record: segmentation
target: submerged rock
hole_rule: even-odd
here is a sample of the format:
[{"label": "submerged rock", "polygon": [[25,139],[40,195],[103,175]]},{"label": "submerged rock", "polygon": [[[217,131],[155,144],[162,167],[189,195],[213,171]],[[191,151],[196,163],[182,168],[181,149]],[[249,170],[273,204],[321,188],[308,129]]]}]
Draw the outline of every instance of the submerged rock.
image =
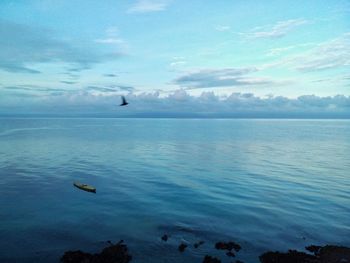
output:
[{"label": "submerged rock", "polygon": [[181,243],[178,248],[179,251],[182,252],[183,252],[188,245],[187,245],[183,243]]},{"label": "submerged rock", "polygon": [[128,263],[132,257],[128,254],[128,250],[126,245],[121,242],[115,245],[112,245],[103,249],[101,253],[93,254],[83,252],[79,250],[77,251],[69,251],[65,252],[61,259],[61,263]]},{"label": "submerged rock", "polygon": [[196,248],[200,247],[199,246],[204,244],[205,242],[204,241],[200,241],[194,244],[195,249]]},{"label": "submerged rock", "polygon": [[238,244],[234,242],[230,241],[231,242],[218,242],[215,244],[215,248],[218,249],[223,250],[227,250],[231,251],[233,248],[237,253],[241,248],[242,247]]},{"label": "submerged rock", "polygon": [[235,254],[231,251],[230,251],[225,254],[230,257],[235,257]]},{"label": "submerged rock", "polygon": [[166,234],[164,234],[161,238],[162,240],[166,242],[168,240],[169,236]]},{"label": "submerged rock", "polygon": [[[350,248],[348,247],[327,245],[325,247],[312,245],[305,248],[312,253],[307,253],[294,250],[290,250],[286,253],[269,251],[263,254],[259,257],[261,263],[350,263]],[[129,255],[127,246],[123,243],[123,239],[114,245],[111,241],[108,240],[109,246],[103,249],[100,253],[92,254],[84,252],[80,250],[72,251],[66,251],[60,260],[63,263],[127,263],[131,261],[132,257]],[[217,242],[215,245],[215,249],[226,250],[226,255],[230,257],[235,257],[235,253],[231,250],[239,251],[242,247],[240,245],[231,241],[229,242]],[[221,263],[220,259],[207,255],[206,255],[202,262],[205,263]],[[184,252],[188,245],[182,242],[177,249],[181,252]],[[194,244],[195,249],[196,248],[204,243],[204,241],[200,241]],[[170,237],[165,234],[161,239],[165,241]],[[241,261],[236,259],[235,263],[244,263]]]},{"label": "submerged rock", "polygon": [[203,260],[203,263],[221,263],[221,260],[218,259],[214,257],[207,255],[206,255]]}]

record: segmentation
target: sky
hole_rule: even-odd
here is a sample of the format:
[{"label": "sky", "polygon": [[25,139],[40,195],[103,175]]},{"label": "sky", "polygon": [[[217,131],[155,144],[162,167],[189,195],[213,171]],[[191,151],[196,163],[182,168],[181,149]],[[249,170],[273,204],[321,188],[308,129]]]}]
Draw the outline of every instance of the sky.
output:
[{"label": "sky", "polygon": [[[188,1],[180,0],[107,0],[103,1],[83,0],[1,0],[0,5],[0,115],[23,114],[82,114],[108,116],[156,116],[247,117],[350,117],[350,0],[321,1],[253,0]],[[120,95],[125,95],[130,104],[120,109]]]}]

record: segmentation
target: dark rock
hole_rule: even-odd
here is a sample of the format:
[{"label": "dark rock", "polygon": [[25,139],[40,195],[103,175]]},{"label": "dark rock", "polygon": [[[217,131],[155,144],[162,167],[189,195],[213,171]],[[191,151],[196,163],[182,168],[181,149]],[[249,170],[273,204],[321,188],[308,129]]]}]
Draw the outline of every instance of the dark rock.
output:
[{"label": "dark rock", "polygon": [[206,255],[203,260],[203,263],[221,263],[221,260],[218,259],[214,257],[207,255]]},{"label": "dark rock", "polygon": [[311,245],[306,247],[305,248],[305,249],[315,254],[316,255],[322,247],[320,246]]},{"label": "dark rock", "polygon": [[237,259],[235,263],[245,263],[242,261],[238,260]]},{"label": "dark rock", "polygon": [[325,245],[327,246],[322,247],[318,253],[319,258],[321,263],[349,263],[350,261],[350,249],[349,247],[337,246]]},{"label": "dark rock", "polygon": [[269,252],[265,253],[259,257],[261,263],[350,263],[350,248],[346,247],[328,245],[323,247],[314,246],[310,246],[305,249],[307,249],[316,255],[305,254],[307,253],[290,250],[286,253],[274,252]]},{"label": "dark rock", "polygon": [[204,241],[200,241],[194,244],[195,249],[196,248],[200,247],[199,246],[204,244],[205,242]]},{"label": "dark rock", "polygon": [[128,250],[126,245],[119,243],[119,244],[102,249],[104,250],[99,254],[94,255],[96,256],[98,260],[97,261],[93,261],[93,263],[126,263],[130,261],[132,257],[128,254]]},{"label": "dark rock", "polygon": [[61,258],[61,263],[128,263],[132,257],[128,254],[128,250],[126,245],[122,244],[121,245],[122,241],[115,245],[112,245],[103,249],[101,253],[97,254],[92,254],[83,252],[79,250],[77,251],[67,251]]},{"label": "dark rock", "polygon": [[230,257],[235,257],[235,254],[231,251],[230,251],[225,254]]},{"label": "dark rock", "polygon": [[61,262],[66,263],[88,263],[92,262],[93,254],[83,252],[79,250],[77,251],[68,251],[60,258]]},{"label": "dark rock", "polygon": [[215,246],[216,249],[225,250],[229,250],[230,252],[233,248],[237,253],[241,248],[242,247],[238,244],[234,242],[230,241],[231,242],[217,242]]},{"label": "dark rock", "polygon": [[161,238],[162,240],[166,242],[168,239],[169,238],[167,234],[164,234]]},{"label": "dark rock", "polygon": [[295,250],[289,250],[288,253],[273,252],[269,252],[265,253],[259,257],[261,263],[317,263],[319,262],[317,258],[313,255],[310,255],[303,252],[299,252]]},{"label": "dark rock", "polygon": [[187,246],[187,245],[183,243],[179,245],[178,250],[181,252],[183,252]]}]

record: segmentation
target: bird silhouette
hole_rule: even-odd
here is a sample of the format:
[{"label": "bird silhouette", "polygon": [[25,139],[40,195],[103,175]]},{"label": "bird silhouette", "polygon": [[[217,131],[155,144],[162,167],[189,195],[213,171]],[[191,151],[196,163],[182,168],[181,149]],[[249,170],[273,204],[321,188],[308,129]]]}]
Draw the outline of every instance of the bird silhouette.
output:
[{"label": "bird silhouette", "polygon": [[126,100],[124,96],[121,96],[122,102],[120,105],[121,106],[125,106],[129,104]]}]

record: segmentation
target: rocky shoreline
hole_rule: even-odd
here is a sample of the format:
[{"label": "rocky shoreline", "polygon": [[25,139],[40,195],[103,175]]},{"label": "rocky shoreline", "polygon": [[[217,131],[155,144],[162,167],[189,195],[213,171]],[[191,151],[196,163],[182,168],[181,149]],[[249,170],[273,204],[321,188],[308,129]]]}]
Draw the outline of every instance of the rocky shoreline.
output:
[{"label": "rocky shoreline", "polygon": [[[289,250],[288,252],[268,251],[259,256],[260,263],[350,263],[350,248],[347,247],[331,245],[321,246],[310,245],[305,248],[309,253],[302,252],[295,250]],[[80,251],[66,251],[61,258],[61,263],[127,263],[132,260],[132,256],[129,252],[126,244],[122,240],[115,244],[109,241],[108,240],[109,245],[103,249],[100,253],[92,254]],[[236,254],[241,250],[241,246],[237,243],[233,241],[224,242],[220,241],[213,246],[217,249],[226,251],[226,256],[232,258],[236,257]],[[205,255],[202,261],[204,263],[221,263],[221,259],[210,255]],[[181,243],[178,248],[179,253],[183,253],[188,245]],[[204,244],[204,241],[199,241],[193,245],[195,249],[200,245]],[[161,238],[165,243],[168,240],[169,236],[165,235]],[[233,260],[232,263],[244,263],[242,260]]]}]

